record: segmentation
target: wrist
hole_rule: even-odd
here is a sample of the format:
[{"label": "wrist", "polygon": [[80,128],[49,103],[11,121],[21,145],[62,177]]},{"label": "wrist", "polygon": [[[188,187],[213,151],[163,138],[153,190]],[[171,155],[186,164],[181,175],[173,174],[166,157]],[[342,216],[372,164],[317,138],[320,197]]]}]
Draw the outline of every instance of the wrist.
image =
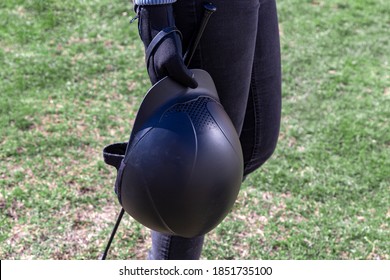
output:
[{"label": "wrist", "polygon": [[137,7],[139,20],[139,27],[141,38],[147,46],[154,37],[162,30],[166,28],[175,26],[175,22],[173,14],[173,9],[172,4],[165,4],[163,5],[142,5]]}]

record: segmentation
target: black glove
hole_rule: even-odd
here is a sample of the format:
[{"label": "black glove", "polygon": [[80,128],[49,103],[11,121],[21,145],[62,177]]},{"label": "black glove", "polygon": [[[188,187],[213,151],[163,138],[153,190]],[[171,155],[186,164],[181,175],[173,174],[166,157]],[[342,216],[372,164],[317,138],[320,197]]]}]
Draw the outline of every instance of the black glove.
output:
[{"label": "black glove", "polygon": [[[139,18],[139,34],[144,44],[147,56],[146,59],[148,65],[146,65],[151,82],[154,84],[166,76],[168,76],[185,86],[194,88],[198,85],[193,76],[193,74],[185,65],[183,60],[182,51],[181,34],[175,27],[175,20],[173,14],[173,9],[172,4],[165,4],[163,5],[150,5],[136,6],[136,11]],[[163,29],[165,33],[160,33],[160,36],[155,38]],[[159,40],[156,39],[162,36]],[[147,48],[151,45],[151,48]]]}]

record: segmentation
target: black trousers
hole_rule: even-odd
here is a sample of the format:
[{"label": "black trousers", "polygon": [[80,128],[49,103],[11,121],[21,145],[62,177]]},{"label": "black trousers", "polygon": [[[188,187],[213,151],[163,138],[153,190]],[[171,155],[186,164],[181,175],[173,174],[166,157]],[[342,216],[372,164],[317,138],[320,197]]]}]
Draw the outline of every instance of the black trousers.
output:
[{"label": "black trousers", "polygon": [[[221,102],[240,136],[244,157],[245,175],[251,173],[263,164],[272,154],[276,146],[279,132],[281,113],[281,71],[279,35],[277,13],[275,0],[212,0],[218,9],[211,17],[189,68],[200,68],[209,72],[215,83]],[[152,232],[152,248],[149,254],[149,259],[198,259],[201,253],[204,236],[189,239],[175,236]],[[174,5],[176,25],[183,35],[183,48],[185,51],[203,16],[203,0],[178,0]]]}]

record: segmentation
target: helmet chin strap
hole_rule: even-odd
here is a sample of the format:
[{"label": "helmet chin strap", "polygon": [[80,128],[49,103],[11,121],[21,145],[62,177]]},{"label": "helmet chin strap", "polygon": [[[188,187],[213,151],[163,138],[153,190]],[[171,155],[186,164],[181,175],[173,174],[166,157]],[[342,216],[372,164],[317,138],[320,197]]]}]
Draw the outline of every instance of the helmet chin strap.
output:
[{"label": "helmet chin strap", "polygon": [[110,237],[105,249],[103,253],[100,257],[100,260],[105,260],[112,242],[118,228],[124,213],[125,212],[123,208],[121,208],[119,215],[118,215],[116,223],[113,229]]}]

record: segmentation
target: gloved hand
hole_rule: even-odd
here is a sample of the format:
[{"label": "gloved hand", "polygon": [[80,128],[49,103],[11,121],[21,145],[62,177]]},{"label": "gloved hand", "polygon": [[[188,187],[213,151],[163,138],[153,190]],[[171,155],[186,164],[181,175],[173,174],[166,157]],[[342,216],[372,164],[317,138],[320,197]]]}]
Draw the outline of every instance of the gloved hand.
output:
[{"label": "gloved hand", "polygon": [[193,76],[193,74],[185,65],[183,59],[182,51],[181,34],[176,31],[172,31],[175,24],[175,20],[173,14],[173,9],[172,4],[166,4],[162,5],[144,5],[135,7],[139,18],[139,34],[144,44],[146,52],[152,41],[161,30],[166,30],[170,27],[170,33],[162,38],[155,46],[150,54],[150,58],[147,57],[147,70],[152,84],[154,84],[166,76],[168,76],[185,86],[194,88],[198,85]]}]

